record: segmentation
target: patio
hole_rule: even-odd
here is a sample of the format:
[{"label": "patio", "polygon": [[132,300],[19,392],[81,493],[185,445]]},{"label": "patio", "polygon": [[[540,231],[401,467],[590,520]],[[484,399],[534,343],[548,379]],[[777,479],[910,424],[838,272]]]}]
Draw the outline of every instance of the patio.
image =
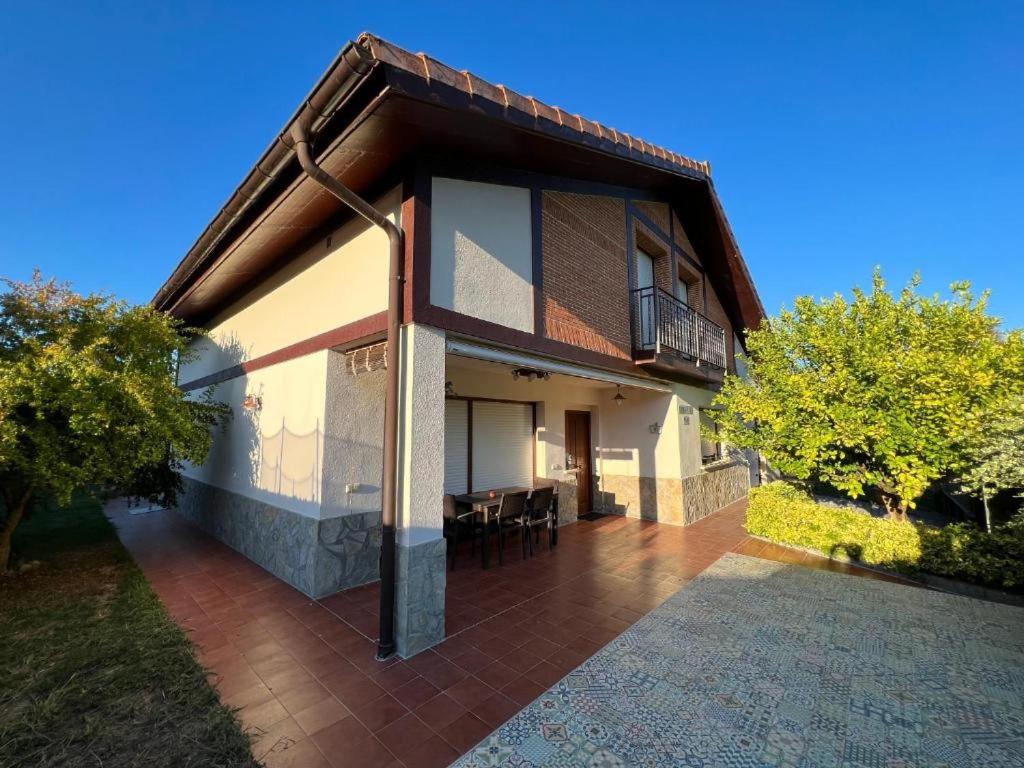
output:
[{"label": "patio", "polygon": [[[408,660],[375,661],[378,589],[371,584],[314,602],[169,511],[130,515],[122,503],[109,508],[121,536],[175,620],[190,633],[226,704],[241,708],[240,719],[256,736],[253,753],[269,766],[441,766],[449,764],[730,550],[833,570],[858,571],[748,538],[742,529],[744,506],[738,503],[686,528],[612,517],[562,527],[558,546],[522,561],[518,545],[507,548],[505,565],[484,570],[465,552],[446,581],[446,642]],[[886,578],[864,570],[872,579]]]},{"label": "patio", "polygon": [[1024,676],[1024,610],[958,596],[811,570],[730,553],[537,699],[457,764],[457,768],[508,766],[752,766],[909,766],[1010,767],[1024,763]]}]

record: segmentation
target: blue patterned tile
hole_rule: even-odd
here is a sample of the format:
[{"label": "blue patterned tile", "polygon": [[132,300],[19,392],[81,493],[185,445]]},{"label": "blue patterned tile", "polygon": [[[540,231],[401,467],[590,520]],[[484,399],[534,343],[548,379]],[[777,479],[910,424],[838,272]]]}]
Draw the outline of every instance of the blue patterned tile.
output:
[{"label": "blue patterned tile", "polygon": [[908,768],[925,765],[952,768],[1024,766],[1024,610],[961,597],[729,554],[562,680],[457,763],[458,768],[481,766],[562,767],[675,766],[742,768],[843,766],[847,768]]}]

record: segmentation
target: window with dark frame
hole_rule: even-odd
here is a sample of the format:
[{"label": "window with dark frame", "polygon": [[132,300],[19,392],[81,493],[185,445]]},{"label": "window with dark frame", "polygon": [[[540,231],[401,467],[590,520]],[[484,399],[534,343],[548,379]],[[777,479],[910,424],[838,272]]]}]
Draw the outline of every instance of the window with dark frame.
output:
[{"label": "window with dark frame", "polygon": [[706,465],[722,459],[722,445],[720,441],[707,439],[706,432],[710,432],[717,436],[719,431],[718,424],[711,418],[710,413],[711,409],[700,409],[700,415],[701,435],[700,439],[702,464]]}]

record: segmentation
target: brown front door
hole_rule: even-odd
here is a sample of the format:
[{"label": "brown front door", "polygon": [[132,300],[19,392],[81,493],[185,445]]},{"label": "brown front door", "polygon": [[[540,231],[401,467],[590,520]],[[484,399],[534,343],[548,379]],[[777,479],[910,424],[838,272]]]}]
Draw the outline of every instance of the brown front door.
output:
[{"label": "brown front door", "polygon": [[577,488],[578,514],[583,515],[592,511],[592,482],[590,416],[589,412],[567,411],[565,431],[566,469],[575,471]]}]

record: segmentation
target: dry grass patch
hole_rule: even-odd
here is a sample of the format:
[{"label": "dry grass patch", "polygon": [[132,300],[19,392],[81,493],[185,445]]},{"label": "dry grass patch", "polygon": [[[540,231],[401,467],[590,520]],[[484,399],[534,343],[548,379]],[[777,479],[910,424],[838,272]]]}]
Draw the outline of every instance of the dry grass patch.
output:
[{"label": "dry grass patch", "polygon": [[221,704],[194,655],[193,647],[168,616],[95,501],[81,499],[67,509],[47,513],[20,526],[14,543],[17,563],[39,562],[25,571],[0,578],[0,765],[65,766],[255,766],[247,739],[232,712]]}]

